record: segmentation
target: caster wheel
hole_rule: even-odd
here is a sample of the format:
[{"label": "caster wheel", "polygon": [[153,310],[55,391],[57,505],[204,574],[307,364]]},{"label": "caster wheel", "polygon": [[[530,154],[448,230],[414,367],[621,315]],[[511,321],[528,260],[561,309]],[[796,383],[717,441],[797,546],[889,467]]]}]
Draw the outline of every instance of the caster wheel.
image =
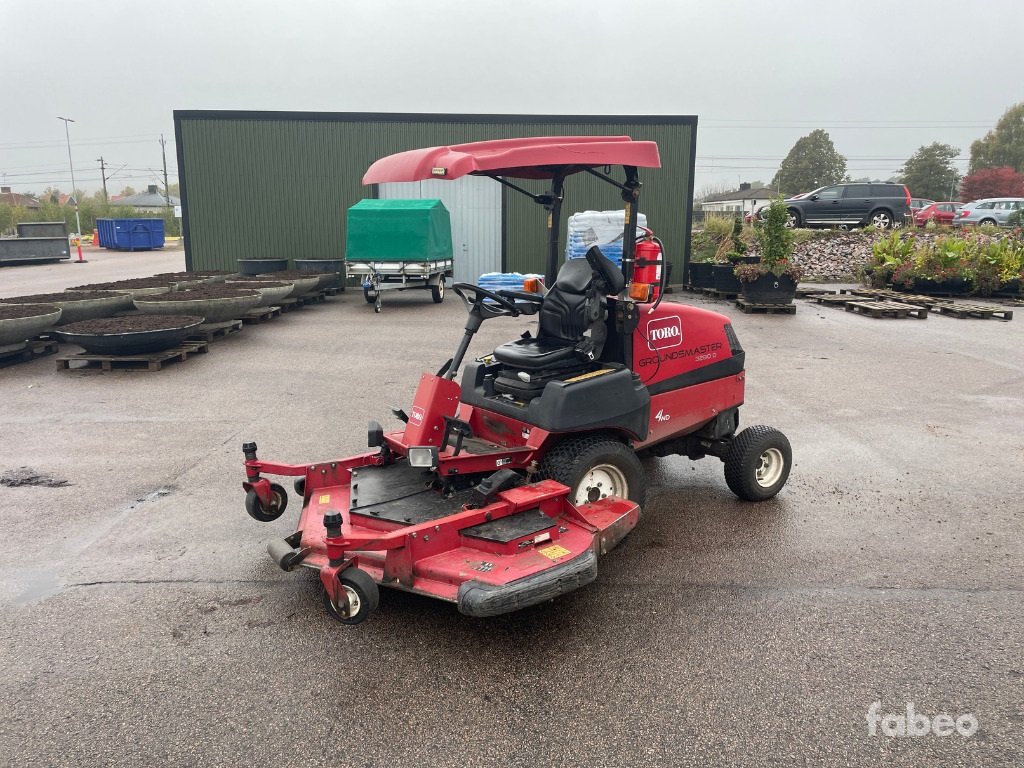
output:
[{"label": "caster wheel", "polygon": [[245,506],[247,513],[254,519],[260,522],[271,522],[279,518],[284,512],[287,506],[288,498],[285,488],[273,482],[270,487],[272,497],[270,505],[265,505],[255,492],[251,490],[246,494]]},{"label": "caster wheel", "polygon": [[306,478],[299,478],[294,481],[293,486],[296,493],[299,497],[304,498],[305,496],[305,490]]},{"label": "caster wheel", "polygon": [[374,308],[375,313],[380,313],[382,310],[382,306],[378,304],[377,303]]},{"label": "caster wheel", "polygon": [[354,567],[349,567],[339,574],[339,582],[348,599],[348,608],[340,609],[333,604],[326,590],[323,593],[324,606],[330,616],[342,624],[351,625],[363,622],[377,607],[379,603],[379,590],[377,584],[366,572]]}]

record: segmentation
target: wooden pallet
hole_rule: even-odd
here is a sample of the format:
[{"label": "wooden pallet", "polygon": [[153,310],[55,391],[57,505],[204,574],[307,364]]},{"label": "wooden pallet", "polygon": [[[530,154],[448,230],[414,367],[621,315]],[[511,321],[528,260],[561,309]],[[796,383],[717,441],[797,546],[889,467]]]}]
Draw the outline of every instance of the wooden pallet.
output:
[{"label": "wooden pallet", "polygon": [[893,301],[879,300],[881,301],[848,301],[845,307],[846,310],[876,318],[892,318],[903,319],[909,317],[914,317],[922,320],[927,319],[929,310],[925,307]]},{"label": "wooden pallet", "polygon": [[[182,361],[193,355],[207,352],[210,344],[205,341],[188,341],[175,347],[158,352],[136,355],[117,356],[82,353],[56,358],[57,370],[77,370],[98,367],[105,371],[116,369],[154,371],[160,371],[165,363]],[[83,365],[73,365],[80,362]]]},{"label": "wooden pallet", "polygon": [[735,306],[739,308],[746,314],[754,313],[769,314],[796,314],[797,308],[795,304],[761,304],[750,302],[738,297],[735,301]]},{"label": "wooden pallet", "polygon": [[834,290],[811,286],[804,286],[796,288],[796,297],[801,298],[811,298],[823,295],[836,295],[838,292]]},{"label": "wooden pallet", "polygon": [[224,322],[207,324],[201,325],[189,334],[187,340],[198,340],[209,342],[225,337],[231,334],[242,330],[243,326],[243,320],[232,320]]},{"label": "wooden pallet", "polygon": [[58,342],[48,337],[41,337],[19,343],[0,346],[0,365],[5,365],[17,362],[26,361],[57,352],[59,348]]},{"label": "wooden pallet", "polygon": [[718,289],[710,288],[699,289],[701,293],[711,298],[732,301],[738,299],[740,294],[737,292],[722,291]]},{"label": "wooden pallet", "polygon": [[905,293],[888,289],[843,289],[842,293],[853,296],[868,297],[878,300],[890,301],[921,306],[930,309],[938,305],[951,303],[952,299],[934,296]]},{"label": "wooden pallet", "polygon": [[1010,321],[1013,317],[1013,311],[1002,307],[961,302],[954,302],[939,305],[935,308],[943,315],[948,315],[958,318],[980,318],[987,319],[992,318]]},{"label": "wooden pallet", "polygon": [[809,296],[806,298],[816,301],[820,304],[824,304],[830,306],[835,306],[844,307],[848,304],[869,301],[873,300],[867,297],[854,297],[848,294],[818,294],[820,295]]},{"label": "wooden pallet", "polygon": [[282,311],[280,306],[269,306],[252,309],[240,318],[243,324],[257,324],[265,322],[280,316]]}]

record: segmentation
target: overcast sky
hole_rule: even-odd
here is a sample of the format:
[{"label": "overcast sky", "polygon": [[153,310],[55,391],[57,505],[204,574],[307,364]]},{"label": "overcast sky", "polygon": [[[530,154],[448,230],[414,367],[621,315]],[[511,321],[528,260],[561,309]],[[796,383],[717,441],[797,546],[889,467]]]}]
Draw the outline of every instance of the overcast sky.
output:
[{"label": "overcast sky", "polygon": [[290,0],[183,0],[159,4],[134,0],[58,0],[46,3],[0,0],[0,179],[16,191],[39,192],[49,186],[71,188],[64,125],[56,116],[70,117],[71,148],[78,187],[91,191],[100,189],[99,156],[110,165],[112,195],[128,183],[139,190],[162,176],[160,134],[166,136],[171,182],[176,181],[172,110],[213,109],[475,113],[698,115],[697,189],[770,179],[795,141],[815,128],[827,129],[853,177],[889,178],[918,147],[938,140],[959,147],[965,169],[971,141],[984,135],[1009,106],[1024,99],[1023,0],[902,2],[798,0],[743,2],[520,0]]}]

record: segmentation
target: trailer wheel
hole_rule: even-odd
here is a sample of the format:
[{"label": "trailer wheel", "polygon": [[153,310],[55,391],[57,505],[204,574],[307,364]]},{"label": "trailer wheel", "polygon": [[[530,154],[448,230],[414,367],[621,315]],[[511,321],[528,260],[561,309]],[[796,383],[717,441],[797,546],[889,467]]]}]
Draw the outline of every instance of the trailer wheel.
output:
[{"label": "trailer wheel", "polygon": [[443,275],[438,284],[430,286],[431,293],[434,303],[443,303],[445,292],[445,281]]},{"label": "trailer wheel", "polygon": [[324,605],[329,615],[336,620],[343,624],[350,625],[361,623],[376,609],[379,603],[379,589],[375,581],[366,572],[355,567],[349,567],[340,573],[338,579],[342,590],[347,594],[349,605],[344,611],[335,606],[326,590],[323,593]]},{"label": "trailer wheel", "polygon": [[272,499],[269,505],[265,505],[253,489],[246,494],[245,505],[246,511],[251,517],[260,522],[271,522],[279,518],[284,512],[287,506],[288,498],[286,490],[280,484],[272,483],[270,487]]},{"label": "trailer wheel", "polygon": [[744,430],[734,437],[724,458],[725,468],[725,478],[728,486],[739,498],[750,501],[761,501],[774,497],[787,481],[792,463],[792,451],[789,441],[782,432],[769,426],[757,425]]},{"label": "trailer wheel", "polygon": [[374,304],[376,301],[376,293],[371,293],[369,288],[364,287],[363,292],[365,301],[370,304]]},{"label": "trailer wheel", "polygon": [[639,459],[631,447],[618,440],[604,436],[593,436],[565,440],[547,452],[540,464],[541,477],[552,479],[570,487],[569,499],[576,505],[592,502],[611,495],[626,498],[642,506],[645,502],[647,487],[646,476]]}]

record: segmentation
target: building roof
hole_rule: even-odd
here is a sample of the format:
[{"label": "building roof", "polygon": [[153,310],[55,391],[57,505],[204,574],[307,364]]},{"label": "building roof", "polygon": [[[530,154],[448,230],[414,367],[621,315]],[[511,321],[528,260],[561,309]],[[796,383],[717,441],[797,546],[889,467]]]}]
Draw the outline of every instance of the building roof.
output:
[{"label": "building roof", "polygon": [[758,187],[738,190],[729,192],[710,195],[701,202],[708,203],[756,199],[771,199],[779,195],[776,191],[766,187]]},{"label": "building roof", "polygon": [[0,204],[8,204],[16,207],[35,208],[39,208],[39,203],[37,199],[32,196],[13,192],[10,187],[5,186],[0,189]]},{"label": "building roof", "polygon": [[[127,206],[140,208],[147,207],[164,207],[168,205],[168,201],[158,189],[156,185],[150,185],[147,191],[139,193],[133,195],[110,200],[112,205],[121,206]],[[180,204],[180,199],[172,194],[169,198],[169,205],[175,206]]]}]

